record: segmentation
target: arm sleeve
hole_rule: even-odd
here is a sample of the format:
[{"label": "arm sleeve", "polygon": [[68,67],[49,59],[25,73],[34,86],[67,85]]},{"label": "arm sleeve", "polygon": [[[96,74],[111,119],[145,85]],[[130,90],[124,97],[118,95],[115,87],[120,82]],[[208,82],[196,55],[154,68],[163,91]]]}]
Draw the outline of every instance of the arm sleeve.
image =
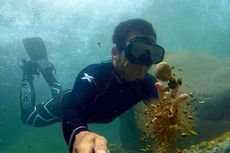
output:
[{"label": "arm sleeve", "polygon": [[157,81],[155,77],[149,74],[146,76],[146,86],[147,94],[148,94],[147,98],[142,101],[147,105],[147,103],[148,105],[150,101],[154,99],[158,99],[158,92],[156,86],[155,88],[155,84]]},{"label": "arm sleeve", "polygon": [[63,114],[64,114],[62,127],[63,129],[63,133],[65,137],[65,139],[69,146],[69,151],[71,152],[72,151],[72,147],[75,139],[75,135],[82,131],[88,131],[87,122],[87,115],[88,109],[93,101],[96,95],[96,83],[93,76],[90,76],[88,73],[80,72],[76,80],[72,91],[70,95],[69,100],[65,106]]}]

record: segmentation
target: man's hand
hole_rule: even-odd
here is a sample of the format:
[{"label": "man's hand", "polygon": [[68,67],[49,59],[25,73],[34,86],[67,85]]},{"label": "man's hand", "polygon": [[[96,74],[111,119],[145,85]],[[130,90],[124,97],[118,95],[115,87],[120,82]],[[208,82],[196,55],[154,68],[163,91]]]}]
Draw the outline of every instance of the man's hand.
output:
[{"label": "man's hand", "polygon": [[188,98],[188,94],[184,94],[176,95],[178,94],[179,86],[178,86],[174,89],[170,89],[170,91],[164,91],[164,89],[163,85],[159,82],[155,83],[156,88],[158,89],[158,93],[159,99],[161,102],[166,101],[171,101],[171,105],[172,103],[170,110],[173,116],[174,114],[175,113],[177,109],[179,104],[184,101]]},{"label": "man's hand", "polygon": [[79,133],[75,136],[75,141],[73,145],[73,149],[72,153],[109,153],[107,146],[107,140],[103,137],[95,133],[87,131],[83,131]]}]

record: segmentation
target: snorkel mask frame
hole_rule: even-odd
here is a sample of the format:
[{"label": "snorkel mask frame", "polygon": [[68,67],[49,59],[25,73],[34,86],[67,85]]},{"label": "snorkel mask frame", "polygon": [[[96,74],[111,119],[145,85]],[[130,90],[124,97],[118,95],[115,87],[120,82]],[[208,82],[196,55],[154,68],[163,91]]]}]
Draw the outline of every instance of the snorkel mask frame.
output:
[{"label": "snorkel mask frame", "polygon": [[[157,64],[163,61],[165,52],[164,48],[156,43],[154,40],[148,37],[135,37],[128,42],[124,44],[118,45],[116,45],[120,52],[124,51],[126,57],[132,64],[136,64],[143,65],[148,67],[152,65],[153,64]],[[141,56],[135,57],[134,55],[135,43],[136,43],[138,42],[149,45],[150,46],[154,49],[152,50],[146,49],[139,51],[142,52],[140,55]]]}]

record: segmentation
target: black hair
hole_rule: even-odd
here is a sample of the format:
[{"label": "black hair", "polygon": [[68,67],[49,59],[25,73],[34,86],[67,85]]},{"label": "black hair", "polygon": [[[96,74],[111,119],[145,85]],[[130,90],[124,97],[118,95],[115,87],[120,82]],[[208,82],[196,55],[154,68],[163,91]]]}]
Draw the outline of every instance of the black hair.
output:
[{"label": "black hair", "polygon": [[117,47],[118,46],[123,45],[126,41],[129,35],[134,32],[139,32],[144,35],[147,36],[153,36],[156,42],[156,34],[154,29],[151,23],[143,19],[136,18],[138,19],[130,19],[122,22],[118,25],[115,27],[114,32],[112,38],[113,43],[115,43]]}]

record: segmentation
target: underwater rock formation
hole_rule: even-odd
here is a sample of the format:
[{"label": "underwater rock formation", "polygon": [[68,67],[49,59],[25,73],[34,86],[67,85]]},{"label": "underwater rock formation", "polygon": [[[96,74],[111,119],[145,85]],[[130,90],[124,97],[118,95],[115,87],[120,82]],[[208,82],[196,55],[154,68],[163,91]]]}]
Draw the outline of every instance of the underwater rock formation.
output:
[{"label": "underwater rock formation", "polygon": [[199,144],[197,145],[193,145],[189,148],[187,149],[183,149],[182,153],[194,153],[192,152],[201,153],[229,153],[230,151],[230,130],[222,135],[208,141],[203,141]]}]

